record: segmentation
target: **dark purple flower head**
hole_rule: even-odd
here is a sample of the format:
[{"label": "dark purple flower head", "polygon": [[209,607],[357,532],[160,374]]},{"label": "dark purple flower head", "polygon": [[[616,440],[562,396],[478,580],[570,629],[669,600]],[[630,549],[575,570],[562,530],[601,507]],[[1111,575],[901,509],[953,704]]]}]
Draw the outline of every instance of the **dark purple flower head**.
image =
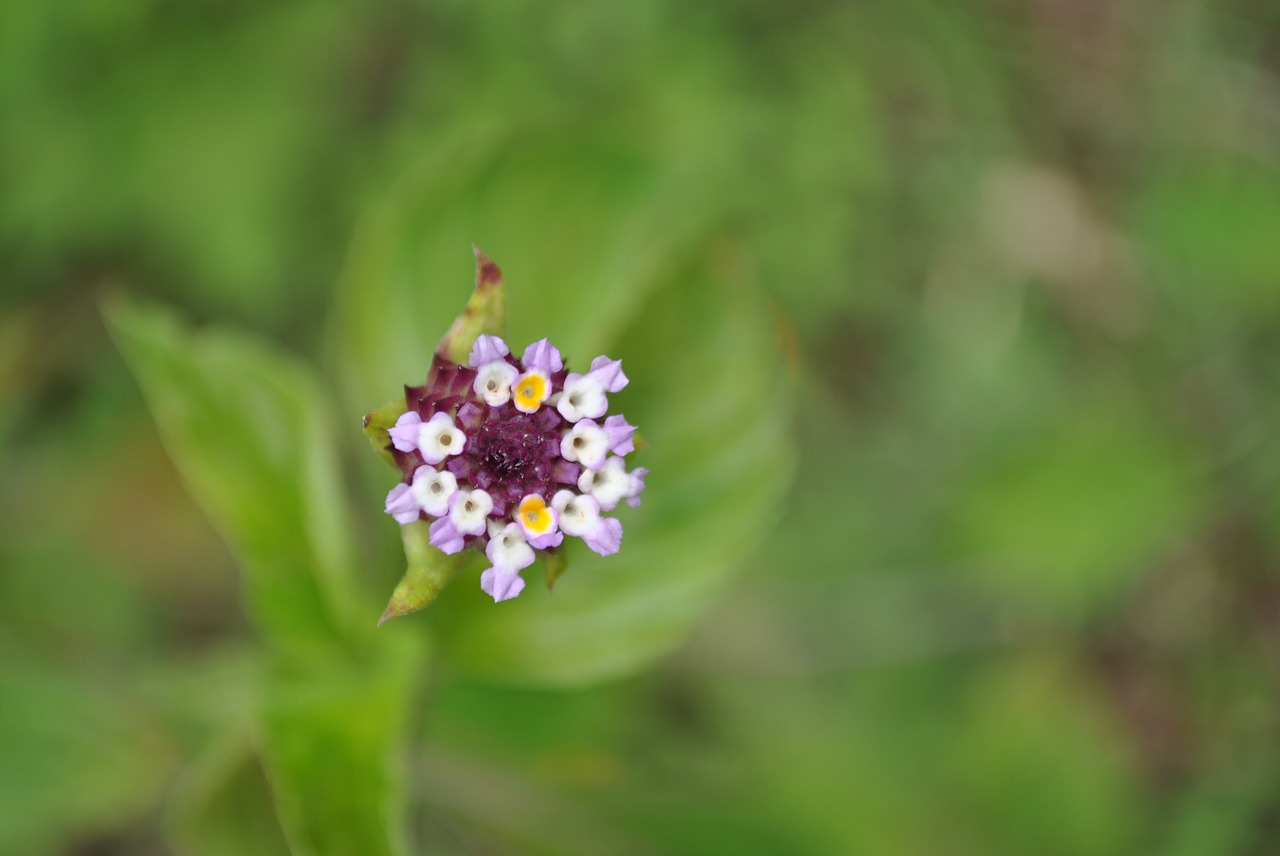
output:
[{"label": "dark purple flower head", "polygon": [[622,526],[616,519],[600,516],[623,500],[637,506],[647,469],[626,470],[624,456],[634,450],[634,428],[619,414],[597,422],[608,411],[607,393],[618,392],[629,383],[618,361],[598,356],[585,376],[567,372],[558,350],[545,339],[531,344],[517,361],[501,338],[484,334],[475,341],[467,367],[436,354],[425,385],[405,388],[408,409],[390,430],[391,450],[405,479],[388,494],[385,510],[403,524],[430,519],[430,543],[449,554],[473,544],[484,549],[492,565],[481,577],[482,588],[498,602],[518,595],[525,585],[518,573],[535,561],[534,549],[550,550],[560,545],[565,535],[580,537],[596,552],[608,556],[620,548]]}]

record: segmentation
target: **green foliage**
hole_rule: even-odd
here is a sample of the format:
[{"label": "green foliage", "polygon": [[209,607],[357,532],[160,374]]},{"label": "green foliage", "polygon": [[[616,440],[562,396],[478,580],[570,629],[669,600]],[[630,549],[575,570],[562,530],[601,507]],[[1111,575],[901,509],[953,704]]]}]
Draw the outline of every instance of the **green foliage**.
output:
[{"label": "green foliage", "polygon": [[143,386],[169,450],[190,489],[238,555],[243,570],[247,606],[265,636],[282,649],[312,651],[336,645],[359,616],[352,579],[353,561],[349,514],[338,478],[333,431],[324,391],[309,371],[292,359],[244,336],[224,333],[192,334],[162,310],[117,301],[107,310],[115,337]]},{"label": "green foliage", "polygon": [[[258,4],[9,1],[0,5],[0,796],[0,852],[55,854],[743,853],[1025,854],[1264,854],[1273,851],[1280,753],[1276,570],[1280,565],[1277,312],[1280,183],[1275,12],[1268,3],[966,5],[927,0],[791,5],[761,2]],[[478,588],[474,566],[444,564],[421,534],[379,513],[393,476],[359,435],[358,417],[424,378],[431,354],[468,297],[474,242],[503,264],[513,345],[548,335],[579,368],[599,352],[622,358],[633,383],[616,401],[646,437],[637,462],[652,469],[643,507],[623,510],[624,550],[608,560],[574,549],[515,601],[495,606]],[[403,609],[449,582],[431,609],[375,627],[408,562]],[[377,449],[404,403],[393,400],[364,426]],[[107,302],[107,330],[97,310],[103,290],[148,296]]]}]

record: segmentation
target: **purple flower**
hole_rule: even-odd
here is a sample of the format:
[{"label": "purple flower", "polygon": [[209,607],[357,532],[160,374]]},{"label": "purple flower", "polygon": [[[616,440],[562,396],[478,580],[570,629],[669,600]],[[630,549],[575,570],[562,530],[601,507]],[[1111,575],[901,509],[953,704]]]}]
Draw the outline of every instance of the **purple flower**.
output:
[{"label": "purple flower", "polygon": [[386,511],[402,524],[428,519],[430,544],[451,555],[469,547],[482,548],[492,565],[481,574],[481,588],[498,602],[517,596],[526,586],[520,572],[534,562],[537,551],[555,552],[567,537],[578,537],[600,555],[611,555],[621,549],[622,523],[602,515],[621,504],[638,505],[647,469],[626,470],[625,456],[635,451],[634,429],[621,414],[607,415],[609,394],[621,391],[629,382],[618,360],[597,356],[586,375],[567,372],[560,352],[545,338],[529,345],[518,360],[501,337],[478,336],[463,367],[437,353],[424,386],[406,388],[407,410],[390,430],[390,450],[404,477],[387,495]]}]

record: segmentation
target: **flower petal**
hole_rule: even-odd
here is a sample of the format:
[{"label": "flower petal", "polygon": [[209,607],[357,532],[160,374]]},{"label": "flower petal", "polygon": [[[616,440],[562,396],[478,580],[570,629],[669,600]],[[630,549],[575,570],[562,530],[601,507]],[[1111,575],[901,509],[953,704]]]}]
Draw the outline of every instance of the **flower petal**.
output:
[{"label": "flower petal", "polygon": [[564,459],[580,463],[589,469],[599,469],[604,463],[609,448],[609,440],[605,431],[592,419],[584,419],[577,422],[573,427],[561,440],[560,449],[561,455]]},{"label": "flower petal", "polygon": [[483,399],[488,405],[496,407],[507,403],[511,396],[511,387],[519,373],[516,368],[504,360],[498,360],[479,366],[472,390]]},{"label": "flower petal", "polygon": [[415,470],[412,481],[411,492],[415,500],[422,510],[435,517],[444,517],[448,512],[450,499],[457,489],[457,478],[448,470],[438,471],[428,465]]},{"label": "flower petal", "polygon": [[508,355],[510,350],[506,343],[498,336],[482,334],[475,341],[469,354],[469,364],[473,369],[485,364],[499,360]]},{"label": "flower petal", "polygon": [[605,387],[601,381],[589,375],[582,375],[570,373],[566,378],[562,392],[556,406],[561,415],[572,424],[584,418],[596,419],[604,415],[608,407]]},{"label": "flower petal", "polygon": [[608,392],[615,393],[620,391],[627,386],[629,380],[622,370],[620,360],[613,360],[606,356],[602,355],[593,360],[589,375],[599,381]]},{"label": "flower petal", "polygon": [[632,485],[632,480],[625,470],[625,462],[620,456],[612,456],[605,462],[604,466],[597,470],[585,469],[576,483],[581,491],[594,497],[603,511],[612,510],[626,496]]},{"label": "flower petal", "polygon": [[407,524],[419,519],[421,509],[413,496],[409,485],[401,483],[392,488],[386,497],[385,507],[386,513],[392,516],[400,524]]},{"label": "flower petal", "polygon": [[519,595],[525,587],[525,583],[518,572],[505,573],[495,568],[490,568],[481,573],[481,588],[497,602],[511,599]]},{"label": "flower petal", "polygon": [[459,532],[448,517],[442,517],[432,522],[429,528],[429,543],[436,547],[446,554],[454,554],[462,550],[464,546],[463,534]]},{"label": "flower petal", "polygon": [[493,500],[486,491],[478,490],[459,490],[450,497],[449,510],[449,519],[458,532],[470,535],[480,535],[485,532],[487,516],[493,507]]},{"label": "flower petal", "polygon": [[564,368],[560,352],[545,338],[531,344],[525,349],[522,359],[525,369],[535,369],[545,372],[548,376]]},{"label": "flower petal", "polygon": [[538,369],[529,369],[513,383],[511,394],[514,407],[521,412],[528,414],[535,413],[547,399],[551,393],[551,380],[546,373]]},{"label": "flower petal", "polygon": [[629,507],[637,507],[641,505],[641,501],[639,496],[646,488],[645,479],[649,471],[647,468],[637,468],[630,473],[631,485],[626,495],[626,500]]},{"label": "flower petal", "polygon": [[623,415],[610,415],[605,421],[603,426],[608,438],[610,451],[620,455],[627,455],[635,449],[633,438],[636,428],[628,423]]},{"label": "flower petal", "polygon": [[455,427],[452,418],[446,412],[438,412],[432,416],[430,420],[420,426],[417,447],[426,463],[433,466],[448,457],[461,454],[465,444],[465,435]]},{"label": "flower petal", "polygon": [[410,452],[417,448],[422,421],[420,416],[415,410],[409,410],[400,416],[393,427],[388,430],[394,448],[402,452]]},{"label": "flower petal", "polygon": [[510,523],[491,535],[486,550],[486,554],[494,568],[504,573],[515,573],[532,564],[535,558],[533,550],[526,541],[519,527],[514,523]]},{"label": "flower petal", "polygon": [[601,518],[600,525],[595,532],[583,537],[589,548],[603,556],[612,555],[620,550],[623,528],[621,522],[614,518]]}]

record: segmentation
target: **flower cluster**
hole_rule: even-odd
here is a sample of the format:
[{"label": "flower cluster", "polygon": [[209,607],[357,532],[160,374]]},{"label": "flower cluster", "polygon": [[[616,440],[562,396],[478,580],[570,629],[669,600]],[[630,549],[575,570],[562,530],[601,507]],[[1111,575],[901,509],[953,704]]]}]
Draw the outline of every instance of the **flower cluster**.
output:
[{"label": "flower cluster", "polygon": [[472,545],[483,547],[491,565],[481,576],[482,589],[497,601],[516,597],[525,587],[519,572],[534,562],[536,550],[554,551],[567,535],[581,538],[596,552],[606,556],[619,551],[623,528],[618,519],[602,516],[623,501],[638,506],[647,469],[626,470],[624,457],[634,450],[634,429],[621,414],[606,416],[609,394],[622,390],[629,382],[618,360],[598,356],[586,374],[568,373],[558,350],[545,338],[528,346],[518,361],[501,338],[483,334],[475,342],[465,367],[436,354],[426,385],[406,388],[407,410],[389,431],[392,451],[405,479],[386,496],[386,511],[402,524],[428,518],[430,543],[449,555]]}]

